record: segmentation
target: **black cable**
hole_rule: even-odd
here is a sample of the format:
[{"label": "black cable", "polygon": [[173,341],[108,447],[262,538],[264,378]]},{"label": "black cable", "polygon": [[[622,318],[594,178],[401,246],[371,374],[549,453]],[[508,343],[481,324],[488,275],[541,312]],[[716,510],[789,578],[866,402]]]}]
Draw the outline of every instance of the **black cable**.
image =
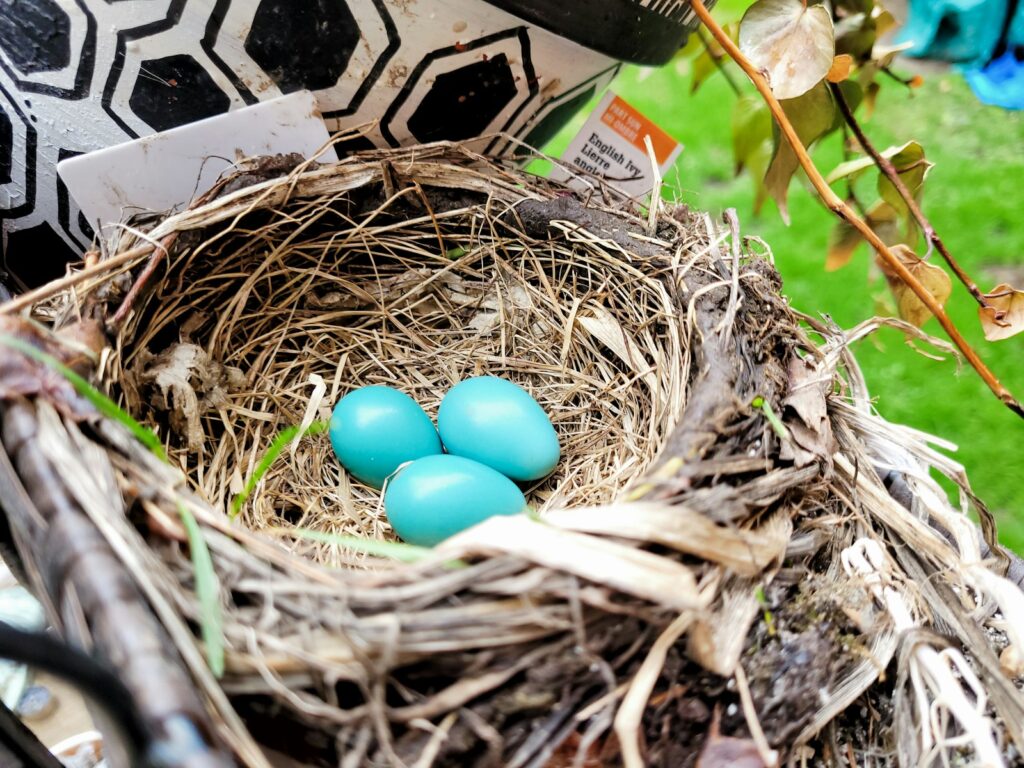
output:
[{"label": "black cable", "polygon": [[62,768],[62,764],[38,739],[4,703],[0,700],[0,765],[4,768]]},{"label": "black cable", "polygon": [[141,719],[128,690],[116,676],[91,656],[44,633],[23,631],[0,621],[0,656],[21,663],[46,671],[70,683],[106,712],[114,725],[119,729],[132,767],[148,765],[145,759],[151,741],[149,732]]}]

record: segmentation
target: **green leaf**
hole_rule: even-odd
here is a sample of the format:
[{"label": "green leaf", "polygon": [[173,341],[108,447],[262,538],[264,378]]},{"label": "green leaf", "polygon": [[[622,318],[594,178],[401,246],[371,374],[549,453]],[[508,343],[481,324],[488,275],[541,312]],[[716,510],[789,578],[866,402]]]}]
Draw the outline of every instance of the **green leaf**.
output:
[{"label": "green leaf", "polygon": [[747,94],[739,97],[734,104],[732,119],[733,155],[737,174],[743,169],[751,156],[767,147],[767,152],[771,153],[772,129],[772,120],[770,111],[760,96]]},{"label": "green leaf", "polygon": [[187,535],[194,574],[196,595],[199,603],[201,631],[205,648],[208,665],[215,677],[219,678],[224,674],[225,660],[222,628],[223,624],[219,593],[219,583],[207,545],[201,529],[191,511],[179,500],[177,504],[178,512]]},{"label": "green leaf", "polygon": [[870,14],[863,12],[848,14],[837,20],[835,26],[835,42],[837,54],[847,53],[859,61],[869,56],[876,40],[877,34],[875,21]]},{"label": "green leaf", "polygon": [[[696,40],[701,49],[699,54],[693,59],[692,68],[691,94],[696,93],[702,84],[722,66],[727,66],[730,61],[721,45],[714,38],[708,39],[702,39],[698,34],[692,34],[691,41]],[[723,25],[723,30],[731,39],[735,40],[738,32],[738,25],[734,22]]]},{"label": "green leaf", "polygon": [[[865,171],[876,166],[873,158],[867,155],[842,163],[834,168],[826,178],[827,183],[832,184],[842,179],[848,178],[852,181],[857,179]],[[911,141],[899,146],[890,146],[881,152],[882,157],[890,160],[899,168],[897,162],[906,162],[908,158],[916,157],[923,158],[924,153],[917,141]]]},{"label": "green leaf", "polygon": [[[926,160],[924,148],[917,141],[911,141],[901,147],[889,158],[898,175],[916,201],[920,201],[925,180],[933,164]],[[888,178],[880,173],[877,185],[879,195],[901,216],[909,216],[909,208],[896,188]]]},{"label": "green leaf", "polygon": [[416,562],[432,556],[435,552],[430,548],[399,542],[392,542],[347,535],[334,534],[301,528],[287,529],[288,533],[300,538],[339,546],[354,551],[360,552],[374,556],[406,562]]},{"label": "green leaf", "polygon": [[707,79],[716,72],[718,68],[709,50],[706,48],[693,60],[692,69],[692,76],[690,93],[694,94]]},{"label": "green leaf", "polygon": [[900,217],[895,209],[886,202],[880,200],[868,210],[865,220],[886,245],[893,246],[901,241],[903,234],[900,224]]},{"label": "green leaf", "polygon": [[[864,93],[862,88],[859,83],[853,80],[847,79],[837,85],[851,111],[855,112],[862,102],[864,97]],[[836,107],[833,114],[833,123],[828,132],[837,131],[845,125],[845,120],[841,111]]]},{"label": "green leaf", "polygon": [[807,6],[802,0],[758,0],[746,11],[740,24],[739,47],[751,62],[766,74],[774,94],[780,99],[793,99],[806,93],[823,80],[831,68],[835,52],[834,30],[830,12],[820,5]]},{"label": "green leaf", "polygon": [[314,435],[324,433],[329,427],[329,422],[324,421],[312,422],[303,433],[298,425],[289,427],[279,432],[258,464],[256,469],[246,482],[243,491],[234,498],[231,505],[230,518],[236,517],[249,496],[280,454],[292,441],[307,435]]},{"label": "green leaf", "polygon": [[156,456],[166,462],[166,455],[159,439],[153,431],[142,425],[84,378],[55,358],[18,338],[0,333],[0,344],[10,347],[43,364],[66,378],[80,395],[88,401],[104,416],[121,424]]},{"label": "green leaf", "polygon": [[[835,109],[834,102],[826,84],[822,82],[798,98],[782,101],[781,105],[804,146],[808,147],[832,128]],[[783,220],[789,224],[787,203],[789,183],[799,166],[798,159],[781,133],[777,131],[775,152],[765,178],[765,184],[769,193],[776,202]]]}]

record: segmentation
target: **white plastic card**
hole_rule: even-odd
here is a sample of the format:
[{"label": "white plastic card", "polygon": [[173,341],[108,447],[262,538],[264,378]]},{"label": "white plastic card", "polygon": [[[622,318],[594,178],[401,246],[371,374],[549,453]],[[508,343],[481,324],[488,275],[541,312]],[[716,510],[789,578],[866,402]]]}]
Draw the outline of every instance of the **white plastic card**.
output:
[{"label": "white plastic card", "polygon": [[[168,212],[182,209],[192,200],[212,187],[219,177],[241,157],[294,153],[312,157],[328,142],[329,136],[314,95],[308,91],[300,91],[271,100],[138,139],[64,160],[58,164],[58,173],[90,224],[104,226],[119,222],[140,211]],[[326,148],[316,159],[326,162],[338,160],[334,148]]]}]

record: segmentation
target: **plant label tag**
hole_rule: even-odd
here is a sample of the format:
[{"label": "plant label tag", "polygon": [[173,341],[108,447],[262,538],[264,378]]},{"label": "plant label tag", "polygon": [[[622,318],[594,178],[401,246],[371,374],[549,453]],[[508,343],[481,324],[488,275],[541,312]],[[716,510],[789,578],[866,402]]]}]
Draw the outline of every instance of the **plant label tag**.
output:
[{"label": "plant label tag", "polygon": [[[120,222],[132,214],[144,211],[168,212],[182,209],[191,201],[208,190],[242,157],[296,153],[311,158],[329,142],[329,135],[315,96],[310,91],[300,91],[277,98],[134,140],[67,159],[58,164],[58,173],[89,222],[103,226]],[[322,162],[337,161],[333,147],[328,147],[316,158]]]},{"label": "plant label tag", "polygon": [[[682,145],[620,97],[608,91],[561,156],[563,163],[578,170],[601,178],[629,195],[638,197],[651,193],[654,183],[652,161],[647,149],[645,137],[649,137],[660,175],[664,175],[672,166],[683,149]],[[566,170],[557,167],[552,175],[556,180],[565,181],[571,178]],[[572,180],[571,186],[587,186],[582,180]]]}]

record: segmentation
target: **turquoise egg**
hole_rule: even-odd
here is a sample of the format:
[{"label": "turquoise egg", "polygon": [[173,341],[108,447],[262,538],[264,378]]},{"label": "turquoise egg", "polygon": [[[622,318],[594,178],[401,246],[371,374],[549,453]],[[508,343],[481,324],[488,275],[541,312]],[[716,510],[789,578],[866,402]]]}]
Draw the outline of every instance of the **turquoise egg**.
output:
[{"label": "turquoise egg", "polygon": [[450,455],[432,455],[417,460],[402,469],[389,481],[384,498],[385,510],[389,521],[396,533],[407,542],[423,546],[431,546],[492,516],[518,514],[526,509],[526,501],[518,487],[508,478],[491,468],[466,458]]},{"label": "turquoise egg", "polygon": [[517,481],[529,481],[543,478],[555,468],[560,456],[558,437],[549,419],[541,407],[524,389],[509,381],[491,376],[466,379],[453,387],[442,400],[438,416],[438,427],[442,441],[448,453],[472,459],[488,466]]},{"label": "turquoise egg", "polygon": [[443,449],[436,429],[428,416],[413,399],[401,391],[385,386],[369,386],[352,391],[340,400],[334,408],[330,422],[329,435],[334,452],[345,469],[362,482],[375,488],[381,488],[386,478],[402,464],[425,456],[442,453]]}]

